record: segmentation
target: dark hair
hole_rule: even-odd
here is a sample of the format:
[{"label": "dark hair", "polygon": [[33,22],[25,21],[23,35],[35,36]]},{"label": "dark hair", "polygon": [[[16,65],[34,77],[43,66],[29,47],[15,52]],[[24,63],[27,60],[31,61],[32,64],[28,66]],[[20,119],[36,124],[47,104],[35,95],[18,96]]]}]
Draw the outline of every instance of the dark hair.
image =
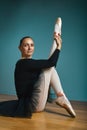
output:
[{"label": "dark hair", "polygon": [[19,45],[20,47],[24,39],[29,38],[31,38],[33,41],[32,37],[28,36],[23,37],[20,41],[20,43]]}]

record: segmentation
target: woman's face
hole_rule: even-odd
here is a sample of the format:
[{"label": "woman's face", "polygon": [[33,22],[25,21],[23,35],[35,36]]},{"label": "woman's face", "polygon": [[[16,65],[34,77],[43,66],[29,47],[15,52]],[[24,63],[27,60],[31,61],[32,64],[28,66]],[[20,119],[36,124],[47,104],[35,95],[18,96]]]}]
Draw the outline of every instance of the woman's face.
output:
[{"label": "woman's face", "polygon": [[22,42],[21,46],[19,48],[22,54],[22,57],[25,58],[31,58],[34,52],[34,43],[32,39],[30,38],[25,38]]}]

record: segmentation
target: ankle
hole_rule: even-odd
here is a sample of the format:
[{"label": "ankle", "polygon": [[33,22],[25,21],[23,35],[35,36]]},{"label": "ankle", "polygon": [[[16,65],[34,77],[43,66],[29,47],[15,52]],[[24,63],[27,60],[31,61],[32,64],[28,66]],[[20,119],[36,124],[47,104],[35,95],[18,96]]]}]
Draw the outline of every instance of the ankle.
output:
[{"label": "ankle", "polygon": [[64,94],[60,92],[58,92],[57,95],[59,97],[64,96]]}]

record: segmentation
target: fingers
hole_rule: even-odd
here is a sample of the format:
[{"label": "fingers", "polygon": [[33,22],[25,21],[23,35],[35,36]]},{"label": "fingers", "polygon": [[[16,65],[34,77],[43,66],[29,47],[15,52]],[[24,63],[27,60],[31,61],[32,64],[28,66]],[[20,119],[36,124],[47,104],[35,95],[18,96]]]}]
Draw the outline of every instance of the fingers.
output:
[{"label": "fingers", "polygon": [[62,42],[61,35],[58,34],[57,36],[55,32],[54,34],[54,40],[55,40],[57,45],[57,49],[59,49],[60,50],[62,46]]},{"label": "fingers", "polygon": [[54,34],[54,39],[58,41],[62,42],[61,35],[59,33],[57,36],[55,32]]}]

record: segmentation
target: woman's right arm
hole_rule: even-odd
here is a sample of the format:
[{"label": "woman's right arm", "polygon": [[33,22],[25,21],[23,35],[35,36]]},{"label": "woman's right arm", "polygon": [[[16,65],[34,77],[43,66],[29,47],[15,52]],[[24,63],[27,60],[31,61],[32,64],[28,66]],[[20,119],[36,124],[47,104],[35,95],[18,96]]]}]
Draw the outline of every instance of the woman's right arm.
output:
[{"label": "woman's right arm", "polygon": [[27,70],[25,71],[32,70],[42,69],[49,68],[55,66],[56,66],[57,61],[59,56],[60,50],[58,49],[57,48],[49,59],[42,59],[38,60],[32,59],[22,59],[18,61],[16,65],[16,69],[20,70],[21,69],[23,71]]},{"label": "woman's right arm", "polygon": [[25,70],[26,68],[26,70],[37,69],[42,69],[49,68],[55,66],[56,66],[58,58],[59,58],[59,55],[61,48],[62,41],[60,36],[58,36],[54,35],[54,39],[56,40],[57,48],[56,49],[49,59],[33,60],[35,59],[23,59],[19,60],[18,64],[17,62],[17,66],[20,70],[21,67],[21,70]]}]

